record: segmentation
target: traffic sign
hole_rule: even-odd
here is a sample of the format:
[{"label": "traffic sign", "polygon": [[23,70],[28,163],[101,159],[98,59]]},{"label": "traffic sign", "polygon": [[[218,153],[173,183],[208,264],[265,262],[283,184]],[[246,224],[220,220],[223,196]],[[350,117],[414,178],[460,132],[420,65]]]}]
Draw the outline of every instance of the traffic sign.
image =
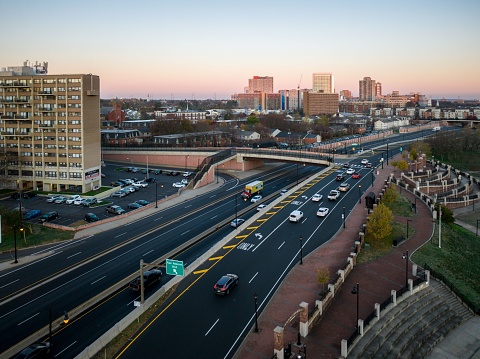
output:
[{"label": "traffic sign", "polygon": [[184,276],[184,268],[183,261],[172,260],[170,259],[166,259],[166,273],[170,275],[183,276]]}]

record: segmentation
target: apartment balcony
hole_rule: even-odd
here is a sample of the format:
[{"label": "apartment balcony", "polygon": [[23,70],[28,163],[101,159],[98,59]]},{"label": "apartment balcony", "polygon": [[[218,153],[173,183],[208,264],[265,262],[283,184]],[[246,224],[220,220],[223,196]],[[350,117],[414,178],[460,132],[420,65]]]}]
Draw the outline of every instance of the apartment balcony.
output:
[{"label": "apartment balcony", "polygon": [[26,83],[18,82],[8,82],[10,83],[4,82],[0,82],[0,87],[17,87],[21,88],[30,87],[30,85]]},{"label": "apartment balcony", "polygon": [[14,119],[14,116],[12,115],[0,115],[0,118],[3,119]]},{"label": "apartment balcony", "polygon": [[53,124],[47,123],[42,123],[38,124],[38,127],[41,128],[52,128],[57,127]]},{"label": "apartment balcony", "polygon": [[55,110],[54,108],[46,106],[43,106],[38,109],[41,112],[54,112]]},{"label": "apartment balcony", "polygon": [[27,120],[29,119],[28,115],[15,114],[14,117],[14,119],[21,120]]},{"label": "apartment balcony", "polygon": [[49,96],[56,96],[56,91],[42,90],[44,91],[40,91],[39,90],[38,95]]}]

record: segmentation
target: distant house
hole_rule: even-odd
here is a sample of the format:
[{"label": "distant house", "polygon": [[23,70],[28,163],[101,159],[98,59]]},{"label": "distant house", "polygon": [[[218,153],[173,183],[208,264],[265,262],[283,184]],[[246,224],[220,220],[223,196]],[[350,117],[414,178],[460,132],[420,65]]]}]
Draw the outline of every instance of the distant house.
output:
[{"label": "distant house", "polygon": [[236,134],[237,139],[241,140],[242,141],[253,141],[258,140],[260,139],[260,135],[258,132],[252,131],[236,131],[235,136]]},{"label": "distant house", "polygon": [[134,144],[139,144],[143,142],[142,136],[139,130],[130,130],[108,129],[106,130],[101,130],[101,136],[102,144],[112,146],[122,146]]},{"label": "distant house", "polygon": [[275,141],[278,143],[283,143],[299,145],[304,144],[308,144],[306,143],[312,144],[316,142],[321,142],[321,136],[316,134],[308,133],[304,133],[292,132],[280,131],[275,137]]}]

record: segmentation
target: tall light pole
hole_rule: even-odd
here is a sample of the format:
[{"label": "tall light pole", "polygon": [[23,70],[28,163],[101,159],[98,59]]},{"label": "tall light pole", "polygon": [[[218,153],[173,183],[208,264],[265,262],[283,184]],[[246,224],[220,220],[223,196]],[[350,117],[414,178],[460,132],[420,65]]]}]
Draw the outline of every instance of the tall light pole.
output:
[{"label": "tall light pole", "polygon": [[300,264],[303,265],[303,239],[301,235],[300,238]]},{"label": "tall light pole", "polygon": [[297,183],[296,183],[298,186],[298,163],[297,161],[296,168],[297,166],[296,180]]},{"label": "tall light pole", "polygon": [[405,259],[406,265],[406,278],[405,276],[406,281],[406,285],[408,288],[408,268],[409,254],[408,250],[403,254],[402,258]]},{"label": "tall light pole", "polygon": [[158,183],[155,183],[155,208],[158,208]]},{"label": "tall light pole", "polygon": [[371,185],[373,188],[374,182],[374,173],[372,170],[371,175]]},{"label": "tall light pole", "polygon": [[382,170],[384,167],[384,152],[382,152],[382,156],[381,160]]},{"label": "tall light pole", "polygon": [[360,331],[359,322],[359,283],[357,283],[356,286],[354,286],[351,292],[351,293],[356,295],[356,304],[357,308],[356,323],[357,333],[361,332]]},{"label": "tall light pole", "polygon": [[361,186],[359,183],[358,187],[359,191],[359,204],[361,204]]},{"label": "tall light pole", "polygon": [[342,216],[343,222],[343,228],[346,228],[345,223],[345,206],[343,206],[343,212]]},{"label": "tall light pole", "polygon": [[387,139],[387,158],[386,156],[387,160],[387,166],[389,163],[389,144]]},{"label": "tall light pole", "polygon": [[17,249],[16,232],[16,224],[13,225],[14,235],[14,259],[15,257],[14,262],[15,264],[18,263],[17,256]]},{"label": "tall light pole", "polygon": [[257,332],[259,331],[258,326],[258,305],[257,300],[258,298],[256,293],[254,294],[255,310],[255,332]]},{"label": "tall light pole", "polygon": [[478,232],[479,224],[480,220],[478,219],[477,218],[476,227],[476,236],[478,236]]},{"label": "tall light pole", "polygon": [[413,222],[411,221],[413,220],[407,219],[407,228],[406,237],[408,240],[409,236],[409,222]]}]

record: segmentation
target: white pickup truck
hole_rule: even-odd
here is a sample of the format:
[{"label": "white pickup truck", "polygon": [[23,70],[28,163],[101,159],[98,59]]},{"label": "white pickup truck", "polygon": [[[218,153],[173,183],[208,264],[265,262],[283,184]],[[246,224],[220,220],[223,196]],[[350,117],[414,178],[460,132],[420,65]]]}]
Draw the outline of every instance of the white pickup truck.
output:
[{"label": "white pickup truck", "polygon": [[340,192],[336,190],[331,190],[328,195],[328,200],[333,201],[338,199],[340,195]]}]

